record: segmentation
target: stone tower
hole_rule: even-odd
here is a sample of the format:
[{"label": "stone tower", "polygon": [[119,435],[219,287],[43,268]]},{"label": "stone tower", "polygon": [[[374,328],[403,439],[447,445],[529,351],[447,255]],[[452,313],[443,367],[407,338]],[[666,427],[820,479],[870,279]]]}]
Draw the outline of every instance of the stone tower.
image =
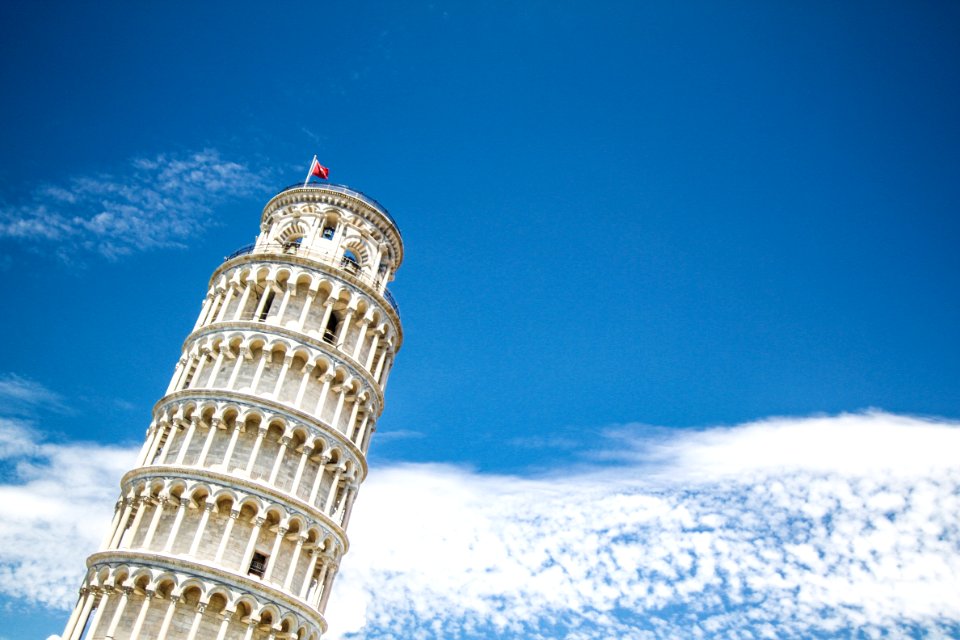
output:
[{"label": "stone tower", "polygon": [[354,500],[367,471],[365,455],[382,406],[386,381],[402,338],[398,309],[386,287],[404,257],[399,229],[387,211],[374,200],[343,186],[313,184],[286,188],[265,205],[257,243],[231,254],[214,273],[195,328],[187,337],[166,395],[157,403],[136,467],[124,476],[112,524],[99,550],[90,557],[79,599],[63,633],[63,639],[317,640],[326,628],[323,612],[342,557],[348,548],[346,530]]}]

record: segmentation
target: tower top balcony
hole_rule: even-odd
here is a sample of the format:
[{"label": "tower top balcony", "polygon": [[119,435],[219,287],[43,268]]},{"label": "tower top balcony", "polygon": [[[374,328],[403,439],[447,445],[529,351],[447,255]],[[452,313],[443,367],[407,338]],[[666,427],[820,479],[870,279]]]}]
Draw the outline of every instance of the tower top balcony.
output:
[{"label": "tower top balcony", "polygon": [[326,183],[310,183],[306,185],[296,184],[285,187],[268,201],[261,216],[261,231],[266,232],[276,223],[278,218],[301,214],[316,215],[318,211],[325,213],[331,213],[336,210],[353,218],[357,228],[378,242],[387,242],[392,250],[392,271],[396,270],[401,264],[403,256],[403,247],[400,229],[396,221],[386,208],[377,201],[361,192],[345,185]]},{"label": "tower top balcony", "polygon": [[396,304],[386,288],[403,260],[403,244],[398,226],[387,210],[375,200],[349,187],[333,184],[298,184],[284,188],[267,203],[262,213],[260,234],[254,246],[236,253],[292,255],[334,266],[375,288],[396,309]]}]

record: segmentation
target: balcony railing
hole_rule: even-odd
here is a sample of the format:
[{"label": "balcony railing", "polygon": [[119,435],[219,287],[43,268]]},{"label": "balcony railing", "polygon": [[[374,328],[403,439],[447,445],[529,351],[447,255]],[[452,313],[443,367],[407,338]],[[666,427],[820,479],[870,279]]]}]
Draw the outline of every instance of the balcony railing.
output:
[{"label": "balcony railing", "polygon": [[360,192],[343,185],[335,184],[321,184],[315,183],[304,185],[300,183],[285,187],[280,193],[296,189],[321,189],[336,192],[356,198],[374,208],[385,216],[400,234],[399,226],[388,210],[375,200],[367,196]]},{"label": "balcony railing", "polygon": [[[333,256],[329,253],[309,250],[295,243],[280,244],[272,242],[257,249],[256,245],[251,244],[237,250],[225,257],[225,261],[244,255],[255,253],[277,253],[287,255],[296,255],[329,265],[335,264]],[[399,317],[400,313],[399,307],[394,297],[379,278],[370,276],[356,261],[346,257],[342,257],[339,263],[339,268],[353,277],[371,286],[382,295]]]},{"label": "balcony railing", "polygon": [[229,260],[239,256],[247,254],[252,252],[256,244],[250,244],[239,249],[227,256],[225,256],[224,260]]}]

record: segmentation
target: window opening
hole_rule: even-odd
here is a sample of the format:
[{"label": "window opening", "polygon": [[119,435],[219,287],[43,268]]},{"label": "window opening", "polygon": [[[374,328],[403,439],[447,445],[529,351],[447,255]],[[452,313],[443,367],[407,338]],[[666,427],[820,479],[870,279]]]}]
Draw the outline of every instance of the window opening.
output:
[{"label": "window opening", "polygon": [[262,579],[266,571],[267,555],[255,552],[248,571],[248,575],[254,575]]},{"label": "window opening", "polygon": [[360,269],[359,261],[356,256],[351,250],[346,250],[340,265],[349,272],[355,274],[359,273]]},{"label": "window opening", "polygon": [[303,240],[302,236],[285,241],[282,246],[285,253],[290,253],[295,254],[301,245]]},{"label": "window opening", "polygon": [[325,226],[322,231],[322,238],[328,240],[333,239],[335,232],[335,227],[331,226]]},{"label": "window opening", "polygon": [[274,291],[272,289],[267,292],[267,298],[262,311],[258,319],[260,322],[264,322],[269,312],[275,297]]},{"label": "window opening", "polygon": [[331,344],[334,344],[336,339],[336,334],[340,321],[340,319],[336,313],[331,313],[330,317],[324,331],[323,340]]},{"label": "window opening", "polygon": [[382,283],[387,271],[387,266],[386,262],[381,262],[378,267],[377,271],[377,275],[375,279],[375,283],[378,287]]}]

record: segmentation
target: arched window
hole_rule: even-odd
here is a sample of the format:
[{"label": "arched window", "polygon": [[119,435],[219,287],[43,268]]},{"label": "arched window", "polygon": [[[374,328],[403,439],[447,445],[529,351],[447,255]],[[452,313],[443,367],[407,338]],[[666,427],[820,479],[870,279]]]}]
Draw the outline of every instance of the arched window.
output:
[{"label": "arched window", "polygon": [[355,253],[349,249],[344,252],[343,258],[341,263],[344,269],[351,273],[357,274],[360,270],[360,263]]},{"label": "arched window", "polygon": [[286,240],[282,244],[282,248],[284,253],[293,254],[297,253],[304,239],[302,235],[298,235]]}]

